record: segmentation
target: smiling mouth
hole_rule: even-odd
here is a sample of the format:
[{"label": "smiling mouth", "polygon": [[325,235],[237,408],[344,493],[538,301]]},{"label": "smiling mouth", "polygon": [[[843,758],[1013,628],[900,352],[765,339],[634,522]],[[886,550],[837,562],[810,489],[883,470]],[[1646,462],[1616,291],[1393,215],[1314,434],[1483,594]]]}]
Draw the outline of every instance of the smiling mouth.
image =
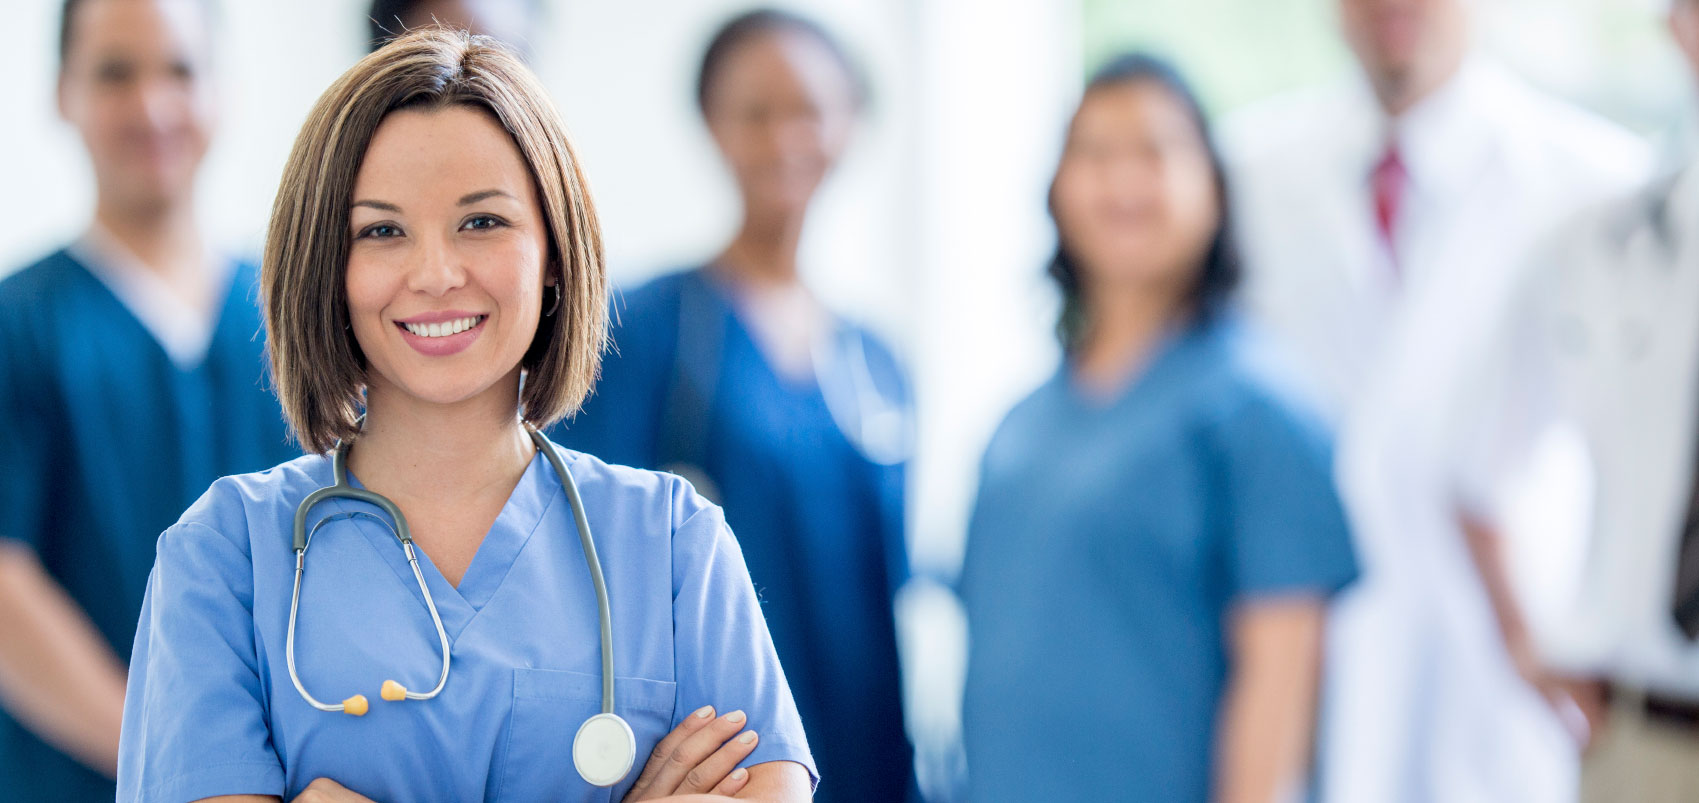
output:
[{"label": "smiling mouth", "polygon": [[435,323],[415,323],[395,322],[398,327],[416,336],[430,338],[446,337],[464,332],[477,327],[487,319],[488,315],[476,315]]}]

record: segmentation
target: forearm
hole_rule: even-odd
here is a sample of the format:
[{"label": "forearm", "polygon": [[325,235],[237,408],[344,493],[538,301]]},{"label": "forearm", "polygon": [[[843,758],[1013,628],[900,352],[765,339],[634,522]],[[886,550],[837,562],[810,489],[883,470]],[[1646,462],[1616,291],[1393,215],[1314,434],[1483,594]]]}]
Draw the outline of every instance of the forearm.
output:
[{"label": "forearm", "polygon": [[1465,514],[1459,514],[1459,524],[1464,534],[1469,553],[1482,583],[1502,638],[1513,653],[1518,653],[1528,646],[1529,637],[1526,622],[1514,592],[1505,560],[1501,537],[1496,529],[1481,519]]},{"label": "forearm", "polygon": [[697,794],[675,796],[659,799],[653,803],[723,803],[727,801],[760,801],[764,803],[805,803],[812,800],[812,786],[808,772],[802,765],[790,761],[773,761],[754,765],[748,768],[750,781],[733,796]]},{"label": "forearm", "polygon": [[1233,668],[1222,704],[1216,798],[1219,803],[1283,803],[1297,800],[1307,775],[1313,732],[1325,613],[1323,603],[1311,597],[1253,603],[1235,614],[1233,629]]},{"label": "forearm", "polygon": [[109,777],[115,776],[126,679],[124,666],[74,601],[45,572],[32,551],[18,544],[0,541],[0,699],[9,713],[44,740]]}]

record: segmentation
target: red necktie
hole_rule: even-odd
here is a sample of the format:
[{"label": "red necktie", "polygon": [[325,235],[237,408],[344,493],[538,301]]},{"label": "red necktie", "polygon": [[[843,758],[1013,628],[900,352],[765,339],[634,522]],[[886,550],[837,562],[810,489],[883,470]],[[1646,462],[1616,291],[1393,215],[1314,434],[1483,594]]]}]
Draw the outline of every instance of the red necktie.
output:
[{"label": "red necktie", "polygon": [[1375,166],[1371,175],[1371,183],[1376,221],[1381,239],[1396,266],[1395,237],[1401,203],[1408,175],[1396,143],[1389,143],[1387,150]]}]

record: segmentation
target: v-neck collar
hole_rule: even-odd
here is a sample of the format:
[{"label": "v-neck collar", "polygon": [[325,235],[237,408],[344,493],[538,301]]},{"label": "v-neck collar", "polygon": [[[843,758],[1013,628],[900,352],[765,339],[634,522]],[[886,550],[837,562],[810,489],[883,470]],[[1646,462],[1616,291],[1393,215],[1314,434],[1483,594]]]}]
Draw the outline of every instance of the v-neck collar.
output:
[{"label": "v-neck collar", "polygon": [[[561,484],[543,455],[535,454],[475,553],[458,587],[448,582],[422,547],[415,545],[420,572],[432,596],[451,642],[455,641],[499,589],[527,543],[540,526],[552,506],[563,501]],[[423,605],[418,586],[400,543],[388,528],[361,516],[350,520],[393,571],[399,583]],[[371,511],[370,506],[344,498],[330,501],[338,512]],[[351,470],[347,478],[353,487],[364,488]],[[324,460],[327,475],[330,460]],[[574,459],[568,455],[568,469]]]}]

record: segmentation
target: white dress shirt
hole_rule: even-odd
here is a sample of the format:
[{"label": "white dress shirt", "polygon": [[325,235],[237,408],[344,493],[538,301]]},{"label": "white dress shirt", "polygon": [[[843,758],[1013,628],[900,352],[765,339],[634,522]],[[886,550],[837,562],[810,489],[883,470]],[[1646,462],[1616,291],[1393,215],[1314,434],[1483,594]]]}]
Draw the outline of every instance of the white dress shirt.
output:
[{"label": "white dress shirt", "polygon": [[[1363,580],[1337,607],[1330,628],[1320,756],[1323,800],[1347,803],[1562,802],[1574,797],[1575,754],[1562,725],[1510,665],[1457,524],[1454,417],[1447,411],[1533,242],[1578,209],[1628,191],[1649,169],[1644,146],[1609,124],[1539,94],[1499,68],[1478,58],[1469,60],[1447,84],[1394,121],[1386,117],[1361,79],[1265,105],[1237,116],[1226,129],[1236,224],[1247,262],[1247,305],[1305,361],[1338,428],[1337,472],[1365,571]],[[1408,172],[1392,247],[1386,246],[1376,225],[1370,176],[1393,140]]]}]

